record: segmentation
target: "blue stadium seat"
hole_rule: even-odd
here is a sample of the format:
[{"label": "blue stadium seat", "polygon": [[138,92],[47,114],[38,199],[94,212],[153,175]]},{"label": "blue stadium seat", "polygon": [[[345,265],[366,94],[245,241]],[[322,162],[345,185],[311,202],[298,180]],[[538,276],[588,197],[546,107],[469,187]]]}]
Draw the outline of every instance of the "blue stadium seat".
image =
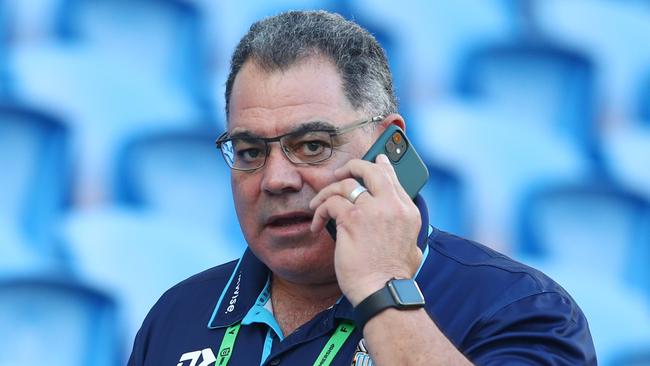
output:
[{"label": "blue stadium seat", "polygon": [[453,84],[453,77],[457,72],[458,60],[476,44],[488,40],[496,41],[508,39],[513,36],[513,21],[509,10],[503,1],[459,0],[454,1],[438,0],[422,0],[412,1],[407,4],[399,2],[381,2],[366,0],[351,0],[351,6],[369,20],[384,25],[391,33],[403,56],[405,69],[410,78],[409,91],[400,93],[421,103],[431,96],[446,95]]},{"label": "blue stadium seat", "polygon": [[615,365],[614,359],[628,353],[635,354],[638,349],[650,348],[650,327],[640,325],[650,323],[650,203],[636,194],[622,190],[606,183],[562,184],[558,183],[540,187],[531,193],[528,199],[524,200],[521,208],[518,258],[550,275],[569,291],[585,311],[590,325],[600,363],[604,365]]},{"label": "blue stadium seat", "polygon": [[215,130],[207,129],[179,129],[141,134],[126,143],[118,156],[116,172],[115,197],[117,201],[133,207],[165,213],[194,224],[200,224],[206,227],[217,228],[217,232],[239,239],[241,236],[230,191],[230,171],[213,143],[217,135]]},{"label": "blue stadium seat", "polygon": [[611,176],[617,183],[627,189],[635,191],[650,199],[650,169],[648,169],[648,156],[650,156],[650,125],[646,125],[639,123],[630,122],[623,126],[612,130],[603,136],[602,143],[603,148],[605,165]]},{"label": "blue stadium seat", "polygon": [[576,143],[591,157],[597,158],[594,93],[595,83],[595,67],[588,58],[580,53],[548,44],[537,42],[532,43],[522,41],[517,43],[489,45],[478,49],[468,55],[461,65],[458,77],[458,89],[464,97],[481,98],[487,102],[500,105],[514,118],[518,118],[524,124],[537,124],[543,126]]},{"label": "blue stadium seat", "polygon": [[26,42],[14,44],[9,50],[8,66],[11,77],[13,98],[27,104],[54,111],[65,117],[74,131],[75,150],[82,151],[76,166],[78,176],[75,197],[79,202],[95,204],[106,200],[112,188],[106,184],[110,175],[108,169],[117,145],[132,134],[148,129],[212,119],[212,99],[207,96],[206,58],[202,35],[200,15],[191,4],[180,0],[95,1],[66,0],[59,3],[66,9],[62,27],[67,37],[34,43]]},{"label": "blue stadium seat", "polygon": [[[540,126],[529,126],[501,111],[499,107],[484,103],[455,100],[446,100],[418,110],[416,115],[407,122],[407,132],[425,161],[436,162],[454,170],[463,182],[467,216],[464,221],[470,225],[469,237],[508,253],[514,245],[512,232],[516,222],[517,204],[531,185],[547,181],[581,179],[590,172],[590,164],[577,147]],[[415,134],[411,128],[413,121],[426,128],[416,128]]]},{"label": "blue stadium seat", "polygon": [[[116,299],[126,331],[122,346],[127,349],[131,347],[136,333],[148,311],[165,291],[186,278],[209,268],[237,258],[243,253],[244,241],[233,242],[232,238],[215,233],[216,229],[190,223],[177,216],[158,212],[138,210],[133,208],[116,206],[76,211],[68,216],[61,228],[61,239],[67,243],[75,274],[85,282],[110,294]],[[216,195],[222,194],[216,190],[211,194]]]},{"label": "blue stadium seat", "polygon": [[427,162],[426,165],[429,172],[429,178],[426,184],[420,192],[426,202],[429,212],[429,220],[432,225],[437,228],[460,236],[466,236],[470,235],[470,223],[468,222],[470,218],[467,212],[466,192],[463,183],[457,173],[450,169],[440,165]]},{"label": "blue stadium seat", "polygon": [[638,111],[639,119],[645,123],[645,125],[650,126],[650,72],[641,86],[638,98]]},{"label": "blue stadium seat", "polygon": [[117,205],[73,212],[67,218],[61,229],[61,240],[68,243],[70,254],[79,276],[89,283],[114,294],[125,315],[128,328],[128,341],[131,342],[146,313],[164,291],[180,281],[203,270],[239,257],[245,248],[245,242],[240,230],[230,192],[229,169],[214,146],[215,131],[207,129],[192,130],[172,130],[143,134],[130,140],[122,149],[116,164],[116,197]]},{"label": "blue stadium seat", "polygon": [[115,305],[111,298],[100,292],[74,282],[49,276],[13,277],[2,276],[0,280],[0,365],[29,365],[46,363],[53,366],[117,366],[124,363],[123,350],[119,348],[119,329]]},{"label": "blue stadium seat", "polygon": [[0,3],[0,98],[5,99],[7,98],[7,95],[10,88],[10,84],[7,63],[7,35],[8,21],[7,12],[3,3]]},{"label": "blue stadium seat", "polygon": [[209,109],[211,103],[207,95],[206,73],[207,63],[203,33],[202,17],[197,8],[189,2],[177,0],[67,0],[64,3],[67,13],[62,26],[66,34],[80,42],[89,42],[98,47],[110,58],[108,62],[117,64],[118,68],[130,68],[139,73],[153,71],[160,73],[156,76],[168,79],[168,88],[175,88],[191,95],[197,105]]},{"label": "blue stadium seat", "polygon": [[640,349],[637,351],[632,351],[618,357],[612,362],[612,366],[646,366],[650,365],[650,350],[646,349]]},{"label": "blue stadium seat", "polygon": [[599,106],[604,116],[627,119],[635,117],[637,111],[635,101],[637,90],[647,72],[650,61],[650,48],[642,46],[650,43],[650,12],[646,4],[636,1],[577,0],[570,1],[559,0],[536,1],[536,22],[545,36],[557,43],[588,55],[598,68],[597,93],[596,97],[599,102]]},{"label": "blue stadium seat", "polygon": [[0,193],[0,230],[13,230],[17,236],[36,249],[46,252],[52,249],[51,235],[53,226],[63,210],[69,205],[70,173],[69,139],[68,130],[64,124],[54,117],[32,109],[11,105],[0,105],[0,164],[4,173]]}]

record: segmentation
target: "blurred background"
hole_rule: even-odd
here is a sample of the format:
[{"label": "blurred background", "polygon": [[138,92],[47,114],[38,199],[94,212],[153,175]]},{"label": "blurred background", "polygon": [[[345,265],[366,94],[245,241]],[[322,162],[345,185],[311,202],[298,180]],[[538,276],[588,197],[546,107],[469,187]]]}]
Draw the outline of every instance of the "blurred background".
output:
[{"label": "blurred background", "polygon": [[387,50],[409,136],[429,166],[431,178],[422,193],[429,203],[433,226],[483,243],[550,274],[572,294],[588,317],[601,365],[650,365],[650,0],[435,0],[403,1],[335,0],[309,1],[121,0],[0,0],[0,365],[38,364],[46,354],[49,365],[124,365],[136,332],[150,307],[166,289],[190,275],[238,257],[246,247],[234,214],[227,167],[212,142],[224,130],[223,95],[230,54],[252,21],[290,9],[325,9],[337,12],[369,29]]}]

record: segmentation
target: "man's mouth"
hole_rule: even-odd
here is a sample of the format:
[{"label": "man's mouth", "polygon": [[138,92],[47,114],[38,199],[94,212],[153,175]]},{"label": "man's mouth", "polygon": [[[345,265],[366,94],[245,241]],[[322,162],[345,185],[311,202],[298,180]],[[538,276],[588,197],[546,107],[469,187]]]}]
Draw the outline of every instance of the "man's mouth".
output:
[{"label": "man's mouth", "polygon": [[287,213],[289,214],[275,215],[268,219],[266,225],[270,227],[287,227],[300,224],[311,223],[313,215],[308,213]]}]

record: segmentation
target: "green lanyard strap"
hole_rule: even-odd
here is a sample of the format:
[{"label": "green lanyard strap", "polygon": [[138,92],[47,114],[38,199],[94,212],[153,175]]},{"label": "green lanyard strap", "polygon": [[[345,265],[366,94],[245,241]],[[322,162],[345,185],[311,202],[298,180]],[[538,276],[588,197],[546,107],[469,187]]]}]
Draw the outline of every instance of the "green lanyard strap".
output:
[{"label": "green lanyard strap", "polygon": [[239,322],[235,324],[228,327],[223,338],[218,352],[217,361],[215,362],[215,366],[223,366],[227,365],[230,359],[235,341],[241,326]]},{"label": "green lanyard strap", "polygon": [[354,324],[346,322],[341,322],[334,333],[330,338],[321,352],[317,358],[313,365],[316,366],[329,366],[340,349],[355,328]]},{"label": "green lanyard strap", "polygon": [[[355,328],[354,324],[347,322],[341,322],[334,333],[329,339],[325,346],[317,358],[313,365],[316,366],[329,366],[338,352]],[[235,341],[241,326],[241,323],[237,323],[229,327],[228,327],[222,340],[219,350],[215,366],[226,366],[230,359]]]}]

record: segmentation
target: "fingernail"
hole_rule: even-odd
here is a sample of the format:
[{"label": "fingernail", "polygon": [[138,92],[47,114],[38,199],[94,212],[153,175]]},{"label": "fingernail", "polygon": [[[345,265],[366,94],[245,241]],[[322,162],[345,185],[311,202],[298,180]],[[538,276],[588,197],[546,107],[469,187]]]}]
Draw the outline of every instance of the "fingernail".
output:
[{"label": "fingernail", "polygon": [[389,162],[388,157],[384,154],[379,154],[377,157],[377,162],[387,163]]}]

